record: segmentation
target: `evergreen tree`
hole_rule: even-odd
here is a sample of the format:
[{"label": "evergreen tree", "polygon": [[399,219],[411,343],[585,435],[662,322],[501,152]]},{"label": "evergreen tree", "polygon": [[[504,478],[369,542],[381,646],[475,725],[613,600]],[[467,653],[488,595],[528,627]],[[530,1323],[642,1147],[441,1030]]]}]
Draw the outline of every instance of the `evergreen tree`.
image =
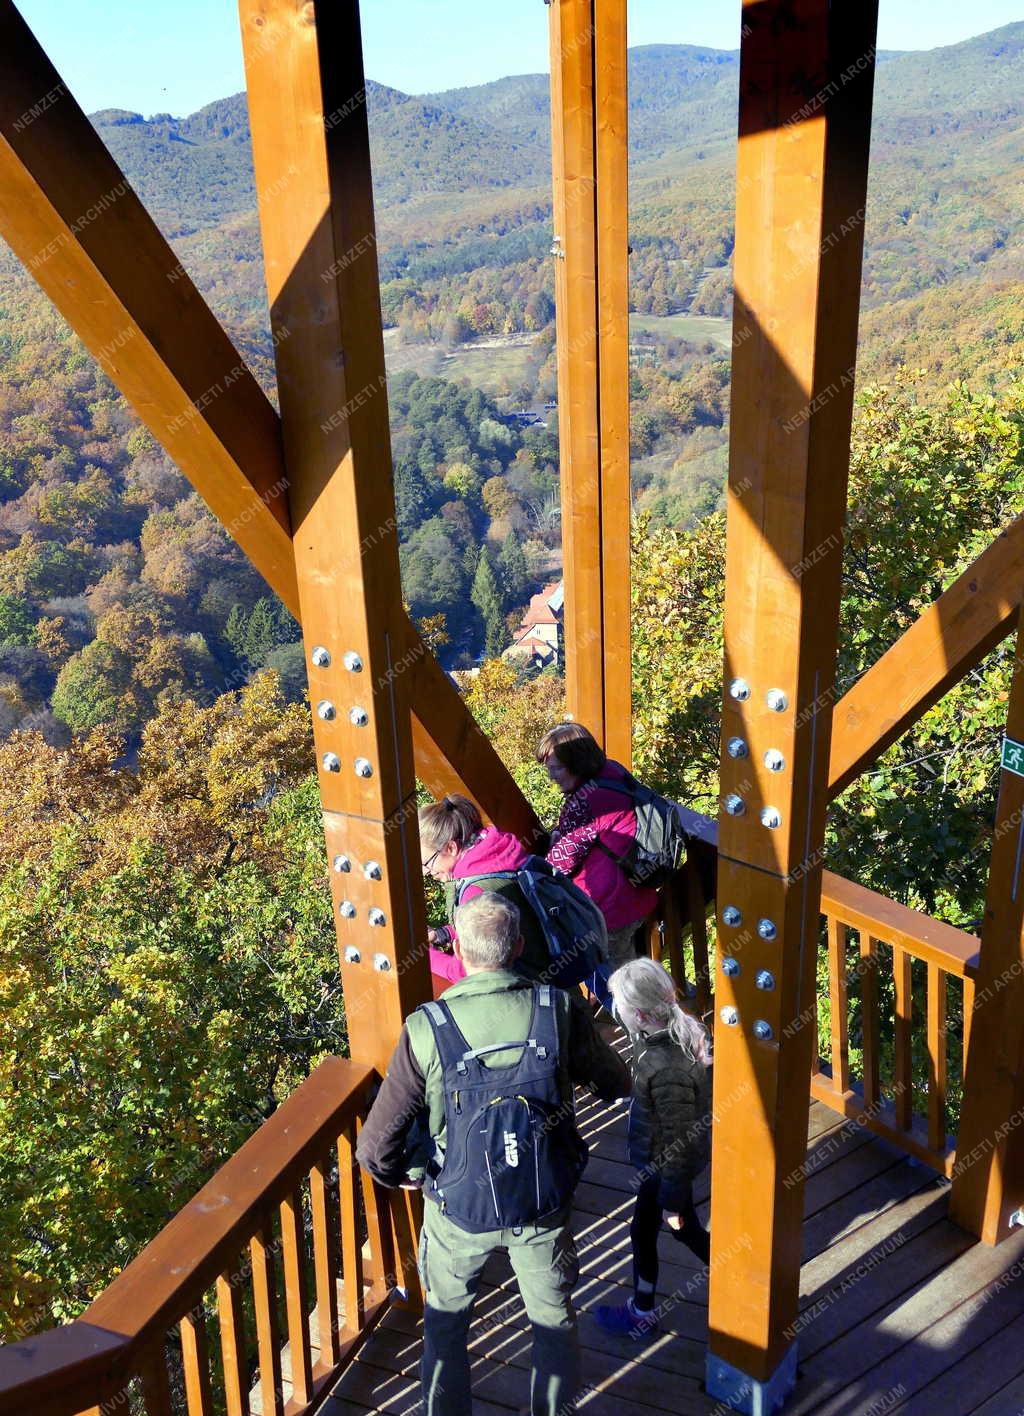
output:
[{"label": "evergreen tree", "polygon": [[471,600],[481,615],[484,627],[485,653],[488,657],[497,657],[507,643],[507,627],[504,619],[501,596],[488,548],[484,547],[481,551],[471,591]]},{"label": "evergreen tree", "polygon": [[296,642],[301,638],[298,624],[277,598],[262,597],[256,600],[248,613],[241,604],[234,604],[225,626],[224,635],[238,659],[253,668],[263,667],[272,652],[282,646]]},{"label": "evergreen tree", "polygon": [[515,533],[511,532],[506,539],[499,554],[499,570],[504,607],[507,611],[518,606],[525,601],[529,580],[529,570],[521,542]]}]

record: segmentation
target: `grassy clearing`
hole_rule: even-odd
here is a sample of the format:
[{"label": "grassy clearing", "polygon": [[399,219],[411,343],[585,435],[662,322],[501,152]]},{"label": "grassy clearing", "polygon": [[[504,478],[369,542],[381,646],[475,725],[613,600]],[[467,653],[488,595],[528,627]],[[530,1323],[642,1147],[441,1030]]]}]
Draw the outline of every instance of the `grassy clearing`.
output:
[{"label": "grassy clearing", "polygon": [[726,318],[703,316],[693,316],[681,314],[661,316],[631,312],[629,319],[631,331],[678,337],[694,343],[699,343],[710,340],[723,349],[730,348],[732,336],[732,321]]},{"label": "grassy clearing", "polygon": [[422,377],[435,376],[454,381],[464,379],[494,398],[506,395],[526,382],[532,335],[522,342],[497,344],[491,339],[479,345],[469,344],[457,348],[450,353],[437,344],[402,344],[397,337],[397,330],[386,330],[385,335],[385,351],[388,370],[393,374],[410,370]]}]

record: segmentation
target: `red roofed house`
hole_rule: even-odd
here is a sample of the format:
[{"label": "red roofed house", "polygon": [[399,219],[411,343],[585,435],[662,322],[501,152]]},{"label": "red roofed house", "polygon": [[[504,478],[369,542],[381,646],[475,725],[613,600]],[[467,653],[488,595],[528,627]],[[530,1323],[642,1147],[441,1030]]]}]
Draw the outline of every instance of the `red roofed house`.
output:
[{"label": "red roofed house", "polygon": [[543,667],[559,664],[561,650],[560,641],[564,596],[563,583],[559,581],[545,586],[541,592],[534,594],[515,634],[513,644],[503,652],[503,657],[525,659],[530,666]]}]

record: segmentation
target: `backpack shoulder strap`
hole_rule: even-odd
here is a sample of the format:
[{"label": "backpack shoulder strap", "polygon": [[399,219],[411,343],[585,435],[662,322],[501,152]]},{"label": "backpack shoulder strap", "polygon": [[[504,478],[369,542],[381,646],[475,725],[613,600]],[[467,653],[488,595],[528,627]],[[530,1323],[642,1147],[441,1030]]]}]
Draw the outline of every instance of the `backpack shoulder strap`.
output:
[{"label": "backpack shoulder strap", "polygon": [[558,1000],[556,991],[550,983],[534,987],[534,1003],[531,1024],[531,1037],[536,1040],[539,1053],[543,1049],[549,1049],[553,1057],[558,1055],[560,1042],[558,1026]]},{"label": "backpack shoulder strap", "polygon": [[468,1042],[460,1030],[448,1005],[442,1000],[436,1000],[422,1005],[420,1010],[425,1014],[432,1030],[443,1071],[459,1065],[470,1050]]},{"label": "backpack shoulder strap", "polygon": [[478,885],[486,881],[516,881],[518,871],[507,871],[503,872],[487,872],[475,875],[457,878],[454,906],[456,909],[461,903],[465,889],[473,885]]}]

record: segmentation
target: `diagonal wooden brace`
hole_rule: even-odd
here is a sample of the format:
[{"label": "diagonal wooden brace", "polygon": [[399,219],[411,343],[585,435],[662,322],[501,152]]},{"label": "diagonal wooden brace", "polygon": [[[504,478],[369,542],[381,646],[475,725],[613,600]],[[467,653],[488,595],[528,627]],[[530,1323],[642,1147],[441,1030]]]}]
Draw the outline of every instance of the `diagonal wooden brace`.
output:
[{"label": "diagonal wooden brace", "polygon": [[[299,609],[280,422],[276,411],[11,1],[0,0],[0,233],[147,426],[294,615]],[[412,677],[416,762],[420,776],[435,795],[458,790],[472,796],[494,822],[530,840],[541,828],[516,782],[466,708],[459,693],[406,617],[402,657]]]}]

